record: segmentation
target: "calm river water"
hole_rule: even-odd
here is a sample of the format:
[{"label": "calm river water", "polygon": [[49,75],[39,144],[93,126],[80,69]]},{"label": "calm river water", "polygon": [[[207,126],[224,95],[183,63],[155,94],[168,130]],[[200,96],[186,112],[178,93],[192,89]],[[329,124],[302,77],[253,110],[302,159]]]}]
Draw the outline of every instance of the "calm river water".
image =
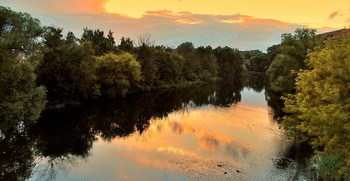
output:
[{"label": "calm river water", "polygon": [[276,180],[289,180],[300,177],[300,165],[291,154],[292,144],[286,137],[283,130],[273,118],[273,112],[267,103],[264,88],[253,88],[237,85],[217,84],[173,89],[129,96],[123,99],[111,101],[103,101],[78,108],[72,108],[64,111],[44,113],[38,124],[32,127],[10,133],[3,134],[0,144],[4,149],[1,169],[3,169],[1,178],[12,178],[31,181],[41,180],[74,181],[112,181],[116,180],[137,181],[150,180],[154,181],[170,180]]}]

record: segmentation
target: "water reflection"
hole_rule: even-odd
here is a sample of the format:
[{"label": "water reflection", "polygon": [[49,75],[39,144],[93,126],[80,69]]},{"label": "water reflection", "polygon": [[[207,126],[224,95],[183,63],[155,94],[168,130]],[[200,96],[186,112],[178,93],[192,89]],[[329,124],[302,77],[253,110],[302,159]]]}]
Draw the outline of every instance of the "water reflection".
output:
[{"label": "water reflection", "polygon": [[[284,150],[288,147],[281,131],[271,117],[267,108],[263,93],[255,93],[251,89],[261,91],[259,86],[252,86],[243,90],[243,83],[230,84],[226,82],[215,85],[207,85],[173,89],[128,96],[127,98],[111,101],[104,101],[87,104],[79,108],[72,108],[62,111],[50,111],[43,114],[37,125],[23,129],[12,130],[2,133],[0,141],[1,150],[0,157],[1,171],[0,180],[26,180],[128,180],[186,180],[190,179],[211,180],[230,180],[234,178],[246,180],[257,179],[264,180],[275,167],[273,159],[279,157],[278,150]],[[262,103],[252,104],[248,97],[262,97]]]}]

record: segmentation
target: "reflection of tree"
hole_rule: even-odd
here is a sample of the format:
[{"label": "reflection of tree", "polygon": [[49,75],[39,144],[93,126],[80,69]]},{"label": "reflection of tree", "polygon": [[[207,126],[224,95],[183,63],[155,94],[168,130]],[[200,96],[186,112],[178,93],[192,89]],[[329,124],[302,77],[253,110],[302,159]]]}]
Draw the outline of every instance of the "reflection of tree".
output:
[{"label": "reflection of tree", "polygon": [[[293,143],[289,145],[288,144],[286,149],[280,149],[284,151],[280,153],[278,153],[278,157],[277,157],[273,159],[274,167],[271,168],[270,173],[272,175],[275,177],[278,176],[278,173],[282,174],[281,176],[285,176],[284,174],[288,174],[291,179],[289,180],[299,180],[302,178],[308,178],[314,180],[318,180],[316,171],[314,170],[308,160],[313,156],[314,152],[309,144],[305,142],[304,143],[298,144]],[[293,172],[290,171],[293,170]]]},{"label": "reflection of tree", "polygon": [[38,124],[33,128],[32,133],[37,139],[37,148],[42,156],[58,157],[62,157],[70,155],[80,156],[84,157],[88,155],[88,150],[91,149],[93,141],[97,140],[96,139],[95,132],[91,128],[91,124],[88,119],[91,114],[85,111],[80,111],[76,112],[73,110],[66,110],[68,111],[60,112],[62,111],[48,113],[44,114]]},{"label": "reflection of tree", "polygon": [[264,87],[265,89],[266,81],[266,77],[265,73],[257,73],[253,74],[248,74],[250,75],[246,77],[244,81],[245,86],[248,87],[252,88],[254,91],[259,92],[263,91]]},{"label": "reflection of tree", "polygon": [[0,180],[24,180],[31,175],[31,171],[34,166],[33,161],[34,163],[33,150],[34,142],[27,135],[27,130],[21,130],[21,131],[14,129],[10,129],[0,135]]},{"label": "reflection of tree", "polygon": [[219,85],[219,86],[216,91],[215,101],[213,104],[218,106],[227,107],[231,106],[233,104],[237,103],[241,101],[241,95],[240,93],[243,88],[243,84],[241,81],[237,81],[233,82],[228,81],[226,82],[221,82]]},{"label": "reflection of tree", "polygon": [[283,110],[283,100],[281,99],[281,95],[273,92],[268,89],[265,89],[265,98],[268,104],[273,110],[273,116],[275,119],[280,118],[284,115]]},{"label": "reflection of tree", "polygon": [[125,137],[135,132],[141,133],[149,127],[151,118],[161,118],[166,117],[169,113],[185,109],[192,106],[201,106],[211,104],[221,106],[229,106],[240,101],[241,97],[240,92],[243,86],[241,83],[228,84],[223,82],[218,89],[216,85],[204,85],[170,89],[131,95],[127,97],[113,100],[107,100],[84,105],[78,108],[68,108],[64,110],[52,111],[46,111],[42,116],[36,125],[29,128],[24,133],[12,132],[4,134],[0,141],[0,146],[6,150],[1,150],[0,163],[1,173],[0,177],[13,178],[16,180],[23,180],[30,176],[33,165],[34,158],[42,158],[39,169],[44,175],[38,175],[42,178],[54,178],[58,169],[63,171],[67,165],[74,164],[77,158],[84,158],[88,156],[94,142],[99,137],[105,140],[111,140],[117,137]]}]

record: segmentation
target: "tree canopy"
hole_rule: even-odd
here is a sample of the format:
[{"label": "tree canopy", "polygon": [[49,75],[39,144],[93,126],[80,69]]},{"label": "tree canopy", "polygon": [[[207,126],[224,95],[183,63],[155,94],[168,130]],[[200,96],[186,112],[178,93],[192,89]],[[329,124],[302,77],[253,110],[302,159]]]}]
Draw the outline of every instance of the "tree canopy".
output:
[{"label": "tree canopy", "polygon": [[327,161],[331,158],[337,158],[333,165],[329,166],[320,173],[328,180],[346,180],[350,179],[350,94],[350,36],[345,36],[341,37],[329,39],[325,42],[325,48],[318,48],[313,52],[309,52],[307,61],[310,69],[299,72],[296,81],[296,94],[288,96],[285,100],[285,111],[287,114],[283,119],[283,124],[288,130],[305,135],[310,139],[312,145],[315,149],[320,151],[321,159],[320,167],[324,166]]},{"label": "tree canopy", "polygon": [[36,48],[41,46],[37,42],[37,38],[39,38],[43,30],[40,26],[39,21],[33,18],[29,14],[23,13],[16,13],[7,8],[0,7],[0,101],[0,129],[6,129],[14,126],[21,122],[28,123],[34,123],[39,117],[41,112],[45,106],[46,89],[44,87],[36,85],[36,75],[34,71],[39,59],[40,59],[41,55]]}]

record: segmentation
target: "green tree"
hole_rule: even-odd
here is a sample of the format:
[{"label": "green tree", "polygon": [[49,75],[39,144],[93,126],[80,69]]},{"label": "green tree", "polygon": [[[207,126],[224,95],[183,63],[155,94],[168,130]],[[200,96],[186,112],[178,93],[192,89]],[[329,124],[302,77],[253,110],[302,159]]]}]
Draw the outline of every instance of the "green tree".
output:
[{"label": "green tree", "polygon": [[138,56],[137,57],[137,61],[140,62],[143,79],[143,83],[145,84],[146,89],[149,89],[154,86],[153,85],[156,77],[157,67],[157,66],[154,59],[154,54],[152,48],[144,44],[137,48],[137,52]]},{"label": "green tree", "polygon": [[127,38],[122,37],[121,40],[120,45],[118,47],[119,50],[123,50],[122,51],[131,53],[134,49],[134,44],[133,42],[129,37]]},{"label": "green tree", "polygon": [[299,72],[296,81],[296,94],[284,98],[285,102],[285,111],[287,114],[283,119],[283,124],[287,130],[298,135],[306,135],[313,147],[320,152],[320,169],[322,176],[327,180],[350,180],[350,84],[350,36],[345,36],[340,38],[328,39],[325,43],[325,48],[318,48],[313,52],[309,52],[307,61],[310,69]]},{"label": "green tree", "polygon": [[184,58],[180,55],[178,53],[166,51],[167,50],[163,47],[157,47],[154,53],[154,58],[155,62],[157,65],[156,80],[158,85],[156,86],[163,86],[172,85],[176,84],[180,82],[182,78],[182,73],[184,62]]},{"label": "green tree", "polygon": [[183,68],[184,78],[187,80],[192,81],[196,81],[200,79],[199,75],[201,72],[202,68],[200,60],[195,51],[194,45],[190,42],[186,42],[181,44],[176,48],[176,50],[180,55],[184,57],[184,64]]},{"label": "green tree", "polygon": [[61,106],[68,104],[75,104],[85,99],[98,96],[98,88],[95,83],[95,78],[93,64],[95,63],[94,58],[94,51],[92,48],[91,43],[85,42],[78,45],[75,42],[67,43],[71,40],[64,40],[62,34],[62,29],[49,27],[45,35],[45,44],[44,55],[41,63],[37,70],[39,83],[45,85],[48,91],[48,97],[49,105],[54,107]]},{"label": "green tree", "polygon": [[258,72],[263,72],[265,73],[268,69],[271,63],[267,57],[267,55],[263,53],[260,53],[260,54],[253,56],[249,59],[249,65],[248,69],[249,71]]},{"label": "green tree", "polygon": [[131,86],[134,81],[139,82],[141,79],[141,67],[139,63],[134,56],[128,53],[122,53],[121,55],[117,55],[112,53],[109,53],[102,56],[96,58],[97,64],[96,75],[98,79],[98,82],[101,87],[101,92],[103,96],[112,97],[123,96],[127,93]]},{"label": "green tree", "polygon": [[95,51],[95,54],[99,56],[109,52],[113,52],[116,51],[116,47],[115,42],[113,35],[113,34],[110,30],[107,36],[105,38],[104,31],[97,29],[98,30],[93,30],[86,28],[84,28],[84,32],[83,33],[80,41],[83,42],[87,42],[87,41],[91,42],[92,46]]},{"label": "green tree", "polygon": [[202,79],[203,80],[209,80],[213,78],[217,77],[219,68],[217,62],[217,60],[215,56],[212,51],[212,47],[209,46],[205,47],[201,46],[196,49],[196,53],[199,58],[200,59],[203,70],[201,71],[200,76]]},{"label": "green tree", "polygon": [[229,47],[219,47],[213,50],[215,56],[216,56],[219,68],[219,75],[222,77],[226,79],[237,80],[240,78],[243,71],[243,59],[240,54],[238,50],[233,49]]},{"label": "green tree", "polygon": [[45,106],[46,91],[44,87],[36,85],[36,76],[34,71],[41,54],[39,50],[40,45],[37,40],[43,31],[40,26],[39,21],[33,18],[29,14],[23,13],[18,13],[6,8],[0,6],[0,101],[0,130],[5,130],[14,126],[21,122],[26,124],[35,123]]},{"label": "green tree", "polygon": [[[305,60],[306,59],[307,51],[311,50],[315,47],[320,45],[320,41],[315,37],[316,30],[303,28],[301,29],[296,29],[294,34],[287,33],[282,35],[281,40],[281,44],[279,45],[268,48],[268,54],[270,65],[267,71],[269,87],[268,88],[273,91],[279,93],[291,93],[294,89],[294,77],[291,75],[293,71],[297,72],[307,68]],[[285,67],[281,64],[287,63]],[[279,70],[283,68],[283,71]]]},{"label": "green tree", "polygon": [[289,55],[282,54],[278,54],[273,61],[269,67],[267,71],[269,85],[269,89],[273,90],[274,92],[282,94],[285,93],[291,93],[294,89],[296,74],[291,71],[295,71],[299,70],[301,66],[297,60],[293,57]]}]

